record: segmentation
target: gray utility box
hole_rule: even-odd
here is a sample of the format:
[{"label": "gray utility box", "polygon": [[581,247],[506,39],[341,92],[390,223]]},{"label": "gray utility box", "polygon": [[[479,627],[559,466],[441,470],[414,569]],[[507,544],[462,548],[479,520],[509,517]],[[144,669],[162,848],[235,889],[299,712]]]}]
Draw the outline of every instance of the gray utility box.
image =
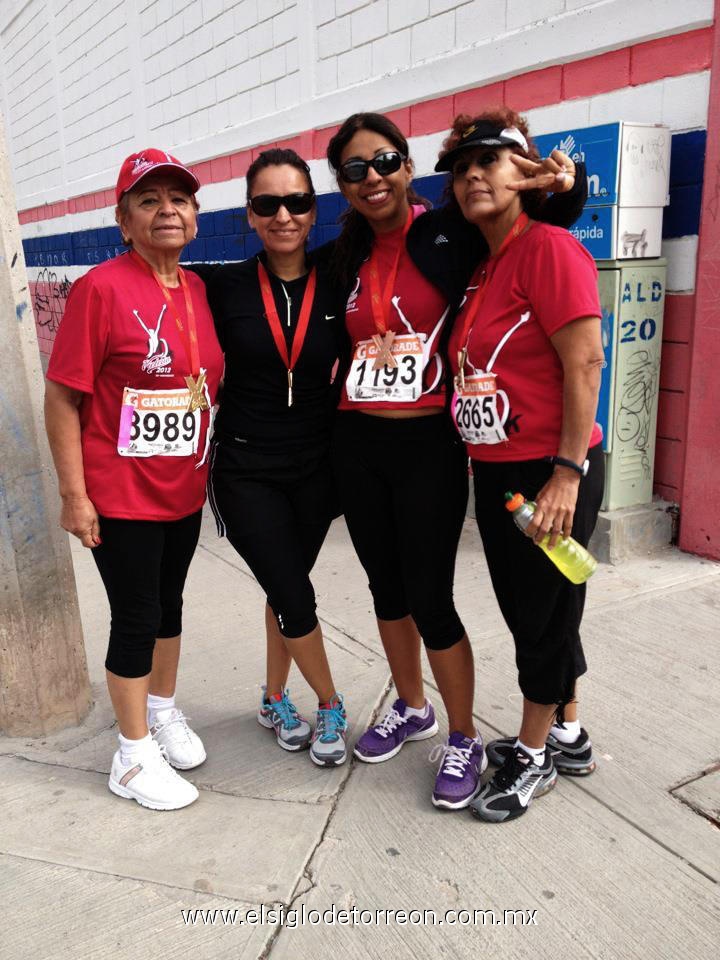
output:
[{"label": "gray utility box", "polygon": [[603,374],[597,417],[603,428],[603,446],[606,456],[606,481],[602,511],[648,503],[652,500],[655,447],[666,279],[666,261],[662,259],[598,261],[600,299],[602,310],[602,326],[606,365]]}]

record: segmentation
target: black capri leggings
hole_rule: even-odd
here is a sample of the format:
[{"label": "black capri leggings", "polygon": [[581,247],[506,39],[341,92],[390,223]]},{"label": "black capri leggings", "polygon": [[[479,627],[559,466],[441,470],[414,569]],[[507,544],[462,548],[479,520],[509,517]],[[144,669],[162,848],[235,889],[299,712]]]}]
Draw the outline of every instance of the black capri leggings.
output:
[{"label": "black capri leggings", "polygon": [[334,465],[343,509],[354,547],[367,575],[377,617],[382,620],[398,620],[411,614],[428,649],[445,650],[459,641],[466,632],[454,606],[453,585],[456,555],[466,509],[468,490],[468,462],[466,452],[445,414],[405,419],[388,419],[351,411],[337,414],[334,442]]},{"label": "black capri leggings", "polygon": [[111,623],[109,643],[105,666],[107,670],[121,677],[132,678],[145,676],[151,672],[155,639],[179,636],[182,630],[182,596],[188,569],[199,538],[202,510],[176,521],[140,521],[99,517],[102,543],[91,551],[105,586],[110,605]]},{"label": "black capri leggings", "polygon": [[315,592],[309,576],[334,516],[336,500],[331,468],[327,458],[307,464],[281,454],[268,454],[242,448],[223,440],[214,443],[211,455],[208,498],[216,520],[220,536],[226,536],[236,551],[246,562],[265,593],[283,636],[293,639],[307,635],[317,627]]},{"label": "black capri leggings", "polygon": [[[571,583],[527,536],[515,526],[512,516],[504,507],[505,491],[522,493],[527,500],[534,500],[553,472],[553,466],[542,459],[504,463],[473,462],[476,515],[494,590],[502,613],[515,641],[519,685],[524,697],[535,703],[564,705],[573,699],[576,680],[587,668],[579,632],[587,587]],[[580,482],[571,536],[586,547],[595,526],[604,488],[604,458],[600,444],[589,450],[590,471]]]}]

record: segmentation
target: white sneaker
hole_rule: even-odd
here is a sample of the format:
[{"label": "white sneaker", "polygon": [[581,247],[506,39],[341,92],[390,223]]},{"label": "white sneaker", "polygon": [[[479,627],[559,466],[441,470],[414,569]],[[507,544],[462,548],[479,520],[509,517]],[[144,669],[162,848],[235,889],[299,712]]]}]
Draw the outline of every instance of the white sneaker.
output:
[{"label": "white sneaker", "polygon": [[165,748],[168,762],[175,768],[186,770],[197,767],[206,760],[206,752],[200,738],[189,726],[186,718],[180,709],[174,708],[168,712],[168,717],[157,721],[150,727],[151,736],[160,746]]},{"label": "white sneaker", "polygon": [[193,803],[199,796],[197,788],[174,771],[168,762],[164,748],[152,741],[148,748],[144,750],[137,763],[128,767],[122,763],[120,749],[114,755],[108,784],[111,791],[121,797],[135,800],[142,806],[156,810],[171,810],[183,808]]}]

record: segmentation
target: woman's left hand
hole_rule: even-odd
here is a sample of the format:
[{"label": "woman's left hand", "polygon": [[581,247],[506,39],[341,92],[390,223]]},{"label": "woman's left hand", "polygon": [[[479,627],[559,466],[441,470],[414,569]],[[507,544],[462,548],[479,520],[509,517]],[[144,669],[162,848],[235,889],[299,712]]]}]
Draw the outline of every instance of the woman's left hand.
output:
[{"label": "woman's left hand", "polygon": [[539,543],[550,533],[549,547],[554,547],[558,540],[571,535],[580,479],[579,475],[563,467],[558,467],[536,497],[536,509],[531,522],[525,531],[528,536],[532,536],[535,543]]},{"label": "woman's left hand", "polygon": [[557,193],[567,192],[574,186],[576,173],[575,164],[571,158],[561,151],[556,149],[552,152],[551,156],[536,162],[516,154],[511,154],[511,160],[525,175],[525,179],[506,184],[509,189],[520,190],[542,189]]}]

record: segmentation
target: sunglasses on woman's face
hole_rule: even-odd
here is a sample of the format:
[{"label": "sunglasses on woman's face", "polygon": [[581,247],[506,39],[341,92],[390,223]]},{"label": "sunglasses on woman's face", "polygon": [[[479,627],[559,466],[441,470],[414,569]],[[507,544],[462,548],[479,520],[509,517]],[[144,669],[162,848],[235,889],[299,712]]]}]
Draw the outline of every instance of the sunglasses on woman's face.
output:
[{"label": "sunglasses on woman's face", "polygon": [[249,205],[255,214],[262,217],[271,217],[276,215],[280,206],[284,206],[290,215],[304,214],[310,212],[315,202],[315,195],[311,193],[294,193],[282,196],[266,194],[254,196],[249,201]]},{"label": "sunglasses on woman's face", "polygon": [[358,183],[364,181],[371,166],[381,177],[397,172],[407,157],[396,151],[381,153],[370,160],[352,159],[341,165],[339,169],[339,174],[343,181],[350,183]]}]

